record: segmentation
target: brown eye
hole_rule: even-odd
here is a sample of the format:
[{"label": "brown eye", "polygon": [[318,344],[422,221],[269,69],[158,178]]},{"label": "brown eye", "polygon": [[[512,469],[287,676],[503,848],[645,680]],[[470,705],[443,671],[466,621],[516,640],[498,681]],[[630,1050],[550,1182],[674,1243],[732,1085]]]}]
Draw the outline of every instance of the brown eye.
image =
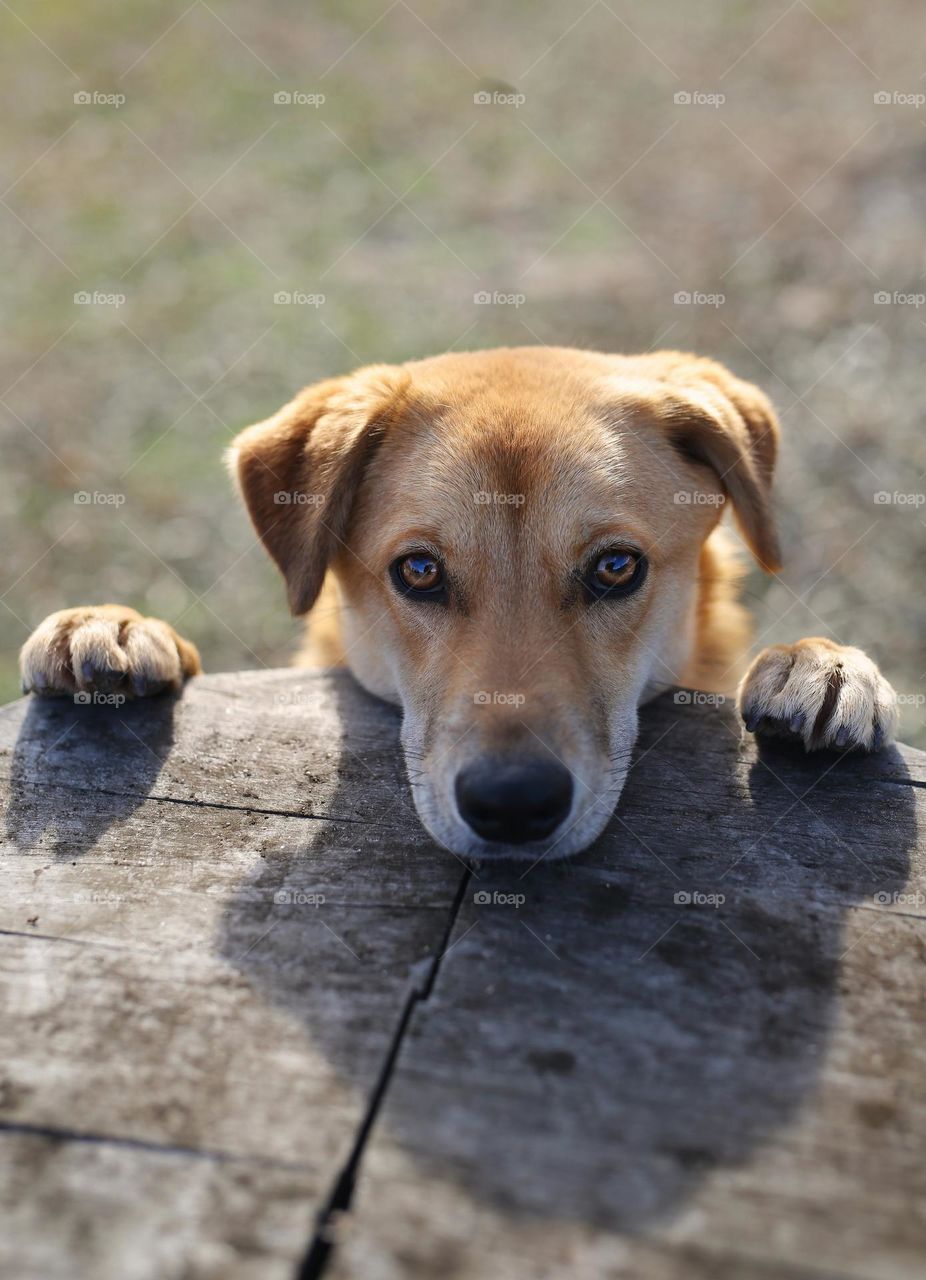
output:
[{"label": "brown eye", "polygon": [[435,593],[443,586],[443,572],[439,561],[434,557],[426,553],[413,553],[400,559],[394,566],[394,574],[400,587],[410,593]]},{"label": "brown eye", "polygon": [[624,549],[611,549],[600,555],[594,563],[586,581],[588,588],[597,596],[611,595],[615,596],[627,594],[642,584],[646,570],[646,561],[640,552]]},{"label": "brown eye", "polygon": [[595,567],[595,574],[598,584],[608,589],[617,586],[625,585],[632,577],[636,569],[636,558],[628,552],[609,552],[599,558]]}]

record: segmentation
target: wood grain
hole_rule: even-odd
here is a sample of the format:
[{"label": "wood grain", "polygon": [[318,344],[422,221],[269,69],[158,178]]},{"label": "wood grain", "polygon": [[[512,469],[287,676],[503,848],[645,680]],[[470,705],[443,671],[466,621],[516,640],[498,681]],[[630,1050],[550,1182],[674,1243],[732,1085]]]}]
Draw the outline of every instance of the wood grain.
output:
[{"label": "wood grain", "polygon": [[923,1033],[925,755],[901,747],[870,758],[805,757],[745,740],[731,710],[665,698],[645,712],[635,763],[615,819],[594,848],[570,863],[468,871],[424,835],[411,806],[398,747],[396,714],[363,695],[346,675],[282,671],[197,678],[181,698],[114,709],[25,700],[0,711],[4,886],[0,910],[0,994],[6,1045],[0,1083],[0,1198],[4,1273],[24,1278],[292,1277],[310,1249],[307,1276],[422,1277],[915,1277],[925,1269],[926,1054]]}]

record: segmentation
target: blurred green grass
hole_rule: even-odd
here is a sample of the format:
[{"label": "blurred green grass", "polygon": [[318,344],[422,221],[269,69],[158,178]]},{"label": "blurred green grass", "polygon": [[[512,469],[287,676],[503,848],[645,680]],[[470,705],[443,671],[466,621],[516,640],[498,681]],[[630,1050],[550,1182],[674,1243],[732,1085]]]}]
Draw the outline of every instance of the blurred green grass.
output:
[{"label": "blurred green grass", "polygon": [[[401,360],[448,348],[548,342],[628,351],[670,344],[713,354],[765,386],[782,410],[786,438],[777,490],[788,563],[781,583],[751,575],[748,585],[765,641],[822,633],[871,650],[906,699],[904,736],[924,744],[923,507],[875,504],[875,492],[919,492],[926,488],[921,369],[925,308],[875,305],[874,292],[922,289],[926,134],[915,108],[873,103],[874,91],[918,89],[914,0],[793,7],[721,2],[618,8],[541,2],[465,11],[451,5],[275,4],[73,6],[40,0],[3,13],[6,202],[0,206],[4,256],[0,524],[6,556],[0,615],[0,699],[17,695],[16,650],[44,613],[71,604],[117,599],[177,622],[214,670],[286,662],[298,636],[278,582],[233,495],[220,456],[235,430],[270,413],[301,385],[364,362]],[[525,294],[520,308],[473,305],[479,289]],[[677,290],[724,293],[722,307],[676,306]],[[721,108],[676,105],[678,90],[725,93]],[[523,93],[521,107],[474,104],[481,88]],[[325,293],[321,308],[275,305],[278,291]],[[74,305],[78,290],[125,294],[123,306]],[[124,106],[74,105],[76,91],[125,94]],[[274,104],[278,91],[325,93],[321,107]],[[123,494],[123,504],[75,504],[76,491]]]}]

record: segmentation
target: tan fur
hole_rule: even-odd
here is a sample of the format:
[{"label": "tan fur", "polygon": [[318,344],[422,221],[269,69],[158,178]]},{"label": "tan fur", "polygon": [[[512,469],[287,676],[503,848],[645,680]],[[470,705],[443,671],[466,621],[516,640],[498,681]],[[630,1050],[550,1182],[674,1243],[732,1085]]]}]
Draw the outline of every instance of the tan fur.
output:
[{"label": "tan fur", "polygon": [[[619,795],[635,739],[639,705],[674,684],[731,693],[742,672],[750,636],[749,618],[737,595],[744,567],[719,519],[728,506],[748,548],[761,566],[774,573],[781,561],[770,502],[779,426],[766,395],[713,361],[674,351],[631,357],[539,347],[444,355],[398,367],[375,366],[307,388],[271,418],[240,433],[228,459],[258,534],[286,580],[292,611],[310,614],[298,663],[326,666],[345,661],[366,689],[403,707],[403,736],[418,813],[435,838],[458,854],[495,854],[464,825],[454,800],[454,780],[467,763],[541,753],[564,764],[574,781],[572,808],[557,837],[519,849],[529,857],[562,856],[585,846],[605,824]],[[894,732],[893,691],[860,651],[814,639],[762,651],[740,685],[740,706],[751,728],[800,738],[805,747],[877,746]],[[147,675],[162,688],[199,669],[195,650],[163,624],[108,605],[102,610],[67,611],[46,621],[23,648],[23,681],[42,692],[70,691]],[[617,601],[597,602],[581,583],[590,559],[615,546],[637,548],[650,568],[641,589]],[[409,600],[394,588],[389,565],[422,549],[442,561],[451,586],[445,604]]]},{"label": "tan fur", "polygon": [[320,594],[307,618],[301,645],[294,659],[294,665],[313,668],[340,667],[346,665],[346,658],[341,631],[341,617],[342,601],[334,575],[329,572],[325,577]]},{"label": "tan fur", "polygon": [[160,619],[146,618],[127,606],[108,604],[62,610],[47,617],[28,639],[19,656],[24,689],[45,693],[72,693],[111,692],[118,687],[128,697],[181,688],[185,679],[202,671],[198,650]]},{"label": "tan fur", "polygon": [[736,687],[741,677],[754,630],[751,616],[739,599],[740,585],[746,573],[746,565],[726,529],[721,526],[714,531],[703,545],[699,560],[696,618],[696,638],[691,661],[684,674],[683,684],[694,689],[723,694]]}]

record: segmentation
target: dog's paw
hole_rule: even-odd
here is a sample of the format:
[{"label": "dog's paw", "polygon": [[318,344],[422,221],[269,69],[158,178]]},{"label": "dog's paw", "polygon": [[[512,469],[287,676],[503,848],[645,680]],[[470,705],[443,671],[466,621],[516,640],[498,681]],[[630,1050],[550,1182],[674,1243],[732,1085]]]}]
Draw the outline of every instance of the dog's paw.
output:
[{"label": "dog's paw", "polygon": [[62,610],[47,617],[32,634],[19,652],[23,691],[46,695],[65,695],[119,692],[126,697],[142,697],[180,688],[185,678],[201,671],[198,651],[163,621],[145,617],[125,606],[105,605]]},{"label": "dog's paw", "polygon": [[860,748],[874,751],[892,740],[896,732],[898,717],[896,695],[873,661],[857,648],[842,646],[824,638],[808,638],[791,645],[777,645],[764,649],[750,666],[738,689],[738,706],[748,731],[763,735],[799,739],[807,751],[825,748],[840,750]]}]

